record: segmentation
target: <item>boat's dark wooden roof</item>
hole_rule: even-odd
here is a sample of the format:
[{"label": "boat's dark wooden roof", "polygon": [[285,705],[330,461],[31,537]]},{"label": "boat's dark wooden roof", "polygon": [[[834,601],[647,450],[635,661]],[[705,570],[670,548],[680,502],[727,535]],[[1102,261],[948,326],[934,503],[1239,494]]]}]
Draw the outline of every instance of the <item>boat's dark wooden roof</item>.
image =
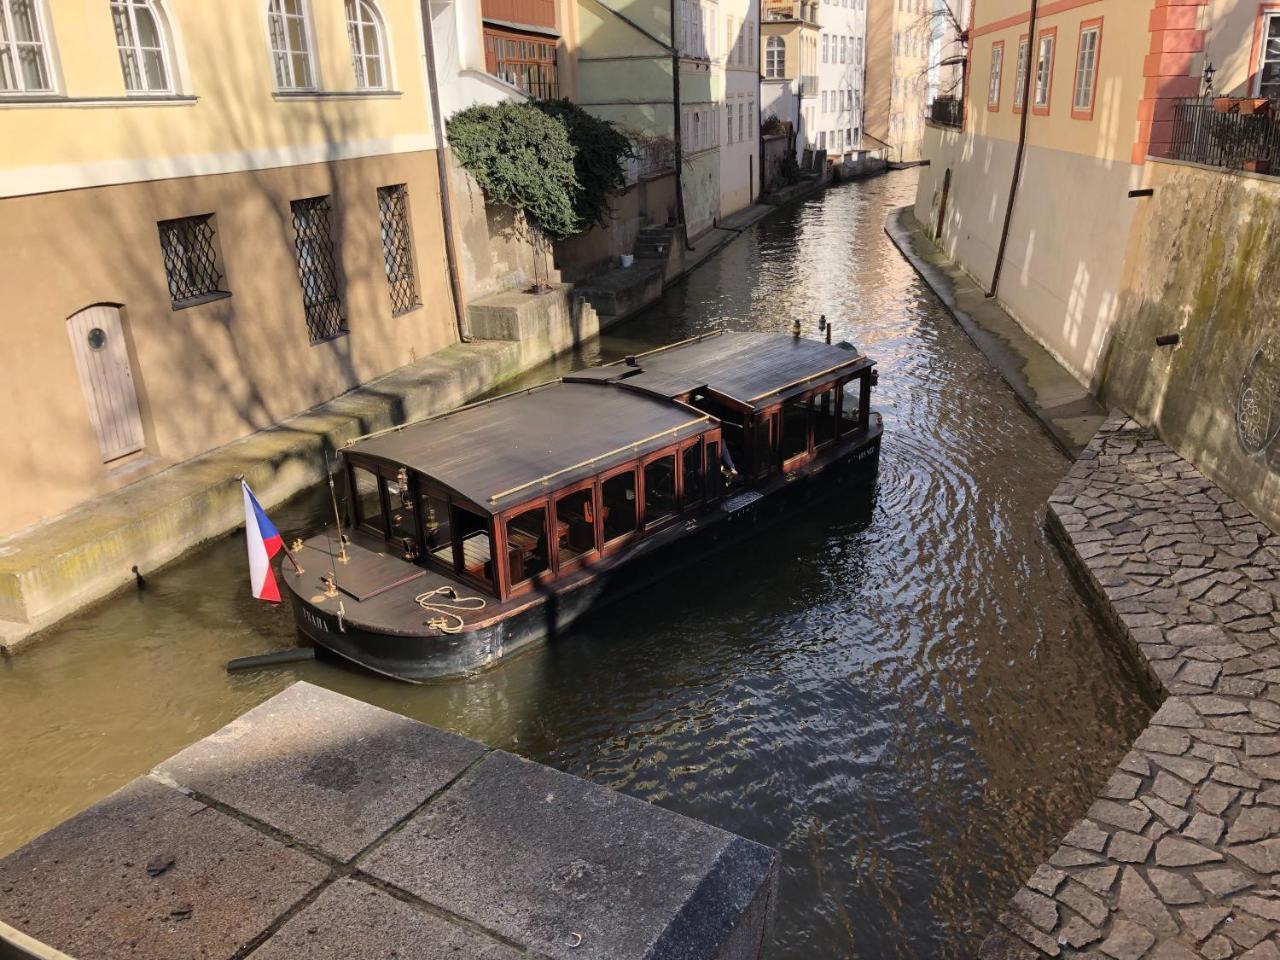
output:
[{"label": "boat's dark wooden roof", "polygon": [[359,441],[346,448],[352,454],[378,458],[416,470],[490,512],[496,512],[550,490],[555,490],[706,429],[709,419],[683,405],[604,384],[557,382]]},{"label": "boat's dark wooden roof", "polygon": [[576,379],[613,381],[663,397],[678,397],[704,386],[758,410],[772,404],[791,387],[803,388],[810,379],[845,366],[858,368],[871,362],[853,350],[783,334],[731,332],[639,356],[634,367],[619,363],[570,376]]}]

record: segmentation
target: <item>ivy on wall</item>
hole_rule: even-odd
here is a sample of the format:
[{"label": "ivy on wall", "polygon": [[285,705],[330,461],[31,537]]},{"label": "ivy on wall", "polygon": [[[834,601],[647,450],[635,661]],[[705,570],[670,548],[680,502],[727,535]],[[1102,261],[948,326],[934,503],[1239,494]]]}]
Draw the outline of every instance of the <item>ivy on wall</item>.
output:
[{"label": "ivy on wall", "polygon": [[594,117],[567,100],[475,105],[451,116],[446,123],[447,134],[456,158],[480,184],[489,202],[519,211],[534,226],[553,239],[567,239],[607,222],[610,211],[608,198],[625,184],[622,162],[633,154],[631,144],[612,124]]}]

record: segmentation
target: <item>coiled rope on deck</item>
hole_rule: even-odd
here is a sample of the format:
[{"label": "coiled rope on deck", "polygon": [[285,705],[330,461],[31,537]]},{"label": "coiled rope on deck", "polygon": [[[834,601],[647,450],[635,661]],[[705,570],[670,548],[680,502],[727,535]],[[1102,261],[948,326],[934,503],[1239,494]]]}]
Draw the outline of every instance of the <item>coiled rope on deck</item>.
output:
[{"label": "coiled rope on deck", "polygon": [[[428,619],[427,626],[447,634],[455,634],[461,632],[466,623],[464,613],[475,612],[486,608],[487,602],[483,597],[459,597],[456,589],[450,586],[444,586],[415,597],[415,602],[427,612],[436,615]],[[439,597],[446,599],[432,599]]]}]

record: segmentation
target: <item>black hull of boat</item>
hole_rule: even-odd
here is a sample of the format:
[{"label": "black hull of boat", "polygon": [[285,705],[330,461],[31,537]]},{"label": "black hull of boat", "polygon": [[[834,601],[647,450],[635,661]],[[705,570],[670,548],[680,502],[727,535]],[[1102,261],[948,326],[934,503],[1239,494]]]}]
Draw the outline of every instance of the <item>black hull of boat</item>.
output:
[{"label": "black hull of boat", "polygon": [[585,613],[654,581],[777,520],[807,502],[846,487],[869,497],[878,471],[881,435],[878,429],[863,444],[812,472],[800,473],[751,502],[731,511],[724,506],[732,497],[712,508],[693,525],[665,542],[647,544],[620,563],[575,586],[530,595],[530,605],[488,625],[454,634],[412,635],[380,632],[344,622],[288,589],[299,631],[315,644],[376,673],[414,683],[446,680],[479,672],[562,635]]}]

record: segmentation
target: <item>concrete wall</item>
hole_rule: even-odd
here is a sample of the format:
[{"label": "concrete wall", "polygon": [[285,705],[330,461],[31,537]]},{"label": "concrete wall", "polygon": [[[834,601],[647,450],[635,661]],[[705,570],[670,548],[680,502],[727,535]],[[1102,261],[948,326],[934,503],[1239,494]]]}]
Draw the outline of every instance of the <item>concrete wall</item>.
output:
[{"label": "concrete wall", "polygon": [[[1130,219],[1137,203],[1126,195],[1141,179],[1141,167],[1044,147],[1028,146],[1008,242],[999,293],[1000,303],[1083,384],[1096,386],[1100,363],[1115,313]],[[947,170],[952,171],[941,241],[943,250],[986,289],[991,284],[1011,183],[1016,143],[927,123],[925,149],[932,163],[920,171],[915,216],[935,237]],[[1061,189],[1067,183],[1078,185],[1074,190]]]},{"label": "concrete wall", "polygon": [[617,262],[619,255],[633,252],[636,238],[641,228],[649,224],[663,225],[676,219],[675,176],[673,172],[641,180],[613,199],[611,204],[613,217],[606,228],[597,227],[584,235],[556,244],[555,261],[564,279],[574,281]]},{"label": "concrete wall", "polygon": [[464,303],[496,292],[530,286],[536,274],[544,278],[550,268],[550,254],[534,242],[524,224],[511,210],[487,205],[480,185],[456,160],[450,151],[450,185],[452,193],[456,249]]},{"label": "concrete wall", "polygon": [[687,229],[689,237],[696,237],[712,227],[715,220],[719,216],[720,202],[720,163],[719,148],[714,148],[692,155],[686,154],[682,171]]},{"label": "concrete wall", "polygon": [[[1146,166],[1144,185],[1154,188],[1156,194],[1138,205],[1129,244],[1115,331],[1106,354],[1102,379],[1103,402],[1124,408],[1143,423],[1157,427],[1165,441],[1273,527],[1280,526],[1280,443],[1274,435],[1280,427],[1280,317],[1274,293],[1280,280],[1280,232],[1273,229],[1280,212],[1280,179],[1231,173],[1153,159]],[[1178,333],[1182,342],[1176,347],[1156,347],[1155,336]]]},{"label": "concrete wall", "polygon": [[[5,290],[5,350],[0,352],[0,398],[9,414],[5,456],[0,459],[0,533],[9,532],[287,417],[439,349],[457,339],[443,250],[435,156],[431,151],[224,175],[163,180],[0,200],[0,289]],[[129,457],[104,465],[68,340],[67,317],[98,303],[122,304],[124,329],[145,432],[145,449]],[[350,332],[333,340],[310,344],[299,283],[290,200],[329,194],[342,307]],[[213,213],[228,298],[176,310],[172,309],[156,221],[204,213]],[[408,187],[419,293],[423,306],[392,318],[380,236],[377,187],[402,183]]]},{"label": "concrete wall", "polygon": [[781,175],[781,171],[787,155],[787,137],[781,134],[763,137],[764,169],[762,184],[762,191],[768,191],[783,186]]}]

